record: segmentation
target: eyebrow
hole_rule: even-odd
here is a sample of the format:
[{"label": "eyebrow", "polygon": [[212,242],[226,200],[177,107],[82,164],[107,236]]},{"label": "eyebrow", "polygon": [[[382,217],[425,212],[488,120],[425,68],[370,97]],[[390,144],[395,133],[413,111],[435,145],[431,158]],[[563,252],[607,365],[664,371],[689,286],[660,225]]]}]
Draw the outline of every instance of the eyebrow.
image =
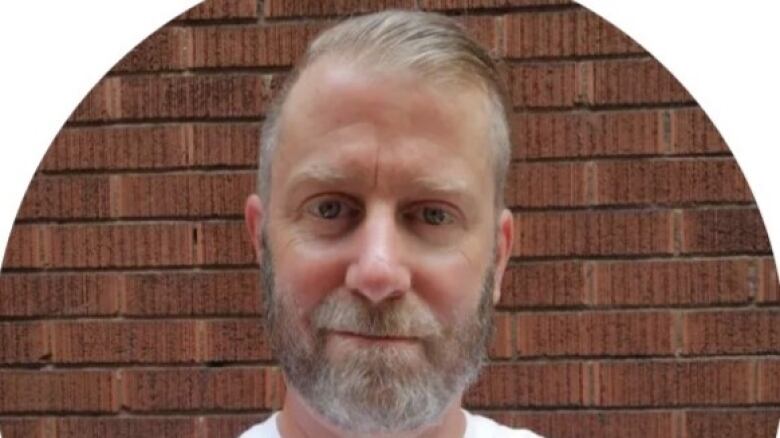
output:
[{"label": "eyebrow", "polygon": [[411,179],[410,186],[417,188],[421,188],[429,192],[456,195],[466,195],[468,192],[468,185],[462,180],[457,180],[449,179],[445,180],[431,177],[419,177],[412,180]]},{"label": "eyebrow", "polygon": [[[288,186],[291,195],[305,187],[312,185],[331,187],[338,187],[344,185],[362,186],[366,184],[366,178],[359,175],[348,175],[337,169],[321,163],[316,163],[295,172],[290,178]],[[467,205],[472,206],[476,201],[475,194],[470,191],[466,181],[458,179],[446,179],[429,176],[419,176],[405,181],[403,185],[405,189],[424,193],[430,196],[459,199]]]},{"label": "eyebrow", "polygon": [[[328,166],[320,165],[312,165],[295,173],[291,176],[289,186],[294,188],[304,183],[318,183],[328,185],[335,185],[340,183],[353,182],[359,182],[359,178],[348,176],[341,172]],[[459,194],[467,192],[468,188],[464,181],[423,176],[412,179],[405,185],[430,192],[443,193]]]},{"label": "eyebrow", "polygon": [[357,178],[350,177],[339,171],[328,166],[320,164],[315,164],[295,172],[290,178],[289,187],[293,190],[297,189],[300,185],[314,183],[326,185],[336,185],[351,182],[356,182]]}]

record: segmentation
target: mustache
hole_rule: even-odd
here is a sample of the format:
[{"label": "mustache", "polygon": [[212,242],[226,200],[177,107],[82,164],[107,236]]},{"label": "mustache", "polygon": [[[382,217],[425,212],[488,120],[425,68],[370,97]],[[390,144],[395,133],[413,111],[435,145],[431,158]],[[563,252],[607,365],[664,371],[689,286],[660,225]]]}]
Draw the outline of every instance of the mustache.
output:
[{"label": "mustache", "polygon": [[365,336],[382,337],[415,338],[425,339],[438,337],[442,335],[442,326],[424,304],[412,302],[407,296],[398,300],[372,305],[365,300],[346,291],[340,291],[326,297],[323,301],[314,311],[311,318],[313,328],[319,332],[332,331],[347,332]]}]

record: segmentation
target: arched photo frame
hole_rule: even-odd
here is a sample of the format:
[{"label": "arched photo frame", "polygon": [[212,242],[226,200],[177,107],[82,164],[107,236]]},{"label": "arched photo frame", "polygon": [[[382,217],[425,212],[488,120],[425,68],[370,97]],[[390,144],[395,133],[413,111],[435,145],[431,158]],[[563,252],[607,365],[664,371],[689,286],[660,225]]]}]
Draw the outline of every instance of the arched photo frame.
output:
[{"label": "arched photo frame", "polygon": [[[777,424],[780,389],[776,385],[780,294],[766,233],[748,188],[724,141],[687,91],[643,49],[596,15],[569,2],[528,1],[518,5],[424,1],[417,5],[460,17],[476,38],[503,60],[513,103],[514,154],[507,198],[516,215],[515,256],[506,279],[488,367],[466,398],[466,407],[549,436],[714,436],[731,430],[730,436],[763,436]],[[211,1],[182,16],[154,34],[121,61],[79,105],[41,163],[18,214],[0,277],[0,311],[3,345],[1,386],[4,393],[0,431],[54,428],[60,436],[127,430],[166,436],[189,436],[204,430],[211,436],[232,436],[279,406],[284,384],[262,337],[258,284],[251,249],[238,222],[243,199],[253,188],[259,127],[267,102],[308,38],[337,16],[366,11],[326,3]]]}]

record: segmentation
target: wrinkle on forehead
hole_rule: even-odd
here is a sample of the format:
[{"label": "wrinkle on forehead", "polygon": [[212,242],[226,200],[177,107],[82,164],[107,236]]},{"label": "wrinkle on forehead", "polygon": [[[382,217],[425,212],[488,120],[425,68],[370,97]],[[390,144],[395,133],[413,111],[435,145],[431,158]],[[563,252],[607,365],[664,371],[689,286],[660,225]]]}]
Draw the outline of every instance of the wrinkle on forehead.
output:
[{"label": "wrinkle on forehead", "polygon": [[[456,89],[433,85],[412,72],[395,72],[391,73],[356,67],[348,64],[337,64],[324,58],[306,68],[292,89],[282,110],[283,125],[288,125],[292,118],[306,126],[313,124],[346,124],[349,120],[370,118],[375,122],[395,125],[404,128],[424,122],[430,129],[451,129],[450,122],[453,117],[462,125],[472,125],[476,128],[486,128],[485,113],[487,98],[481,90],[475,87],[460,86]],[[464,102],[472,103],[464,107],[456,104]],[[294,110],[297,117],[289,117]],[[443,107],[439,102],[447,102]],[[388,83],[394,88],[389,90]]]},{"label": "wrinkle on forehead", "polygon": [[[273,172],[272,177],[285,173],[289,176],[318,162],[331,163],[334,169],[348,162],[353,170],[358,169],[363,186],[377,187],[387,179],[397,180],[426,173],[443,171],[444,158],[459,157],[464,165],[484,177],[491,178],[492,166],[492,150],[488,145],[486,99],[479,89],[443,90],[420,80],[411,73],[386,74],[360,70],[348,65],[336,65],[320,60],[303,71],[282,109],[280,145],[274,158],[274,168],[280,170],[287,168],[288,172]],[[439,181],[438,185],[447,185],[446,181]]]}]

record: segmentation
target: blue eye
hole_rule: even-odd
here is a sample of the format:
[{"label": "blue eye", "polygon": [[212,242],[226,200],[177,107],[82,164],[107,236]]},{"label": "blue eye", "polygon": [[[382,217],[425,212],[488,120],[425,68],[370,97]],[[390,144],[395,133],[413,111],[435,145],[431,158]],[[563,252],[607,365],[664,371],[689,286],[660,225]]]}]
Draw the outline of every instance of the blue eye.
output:
[{"label": "blue eye", "polygon": [[448,224],[452,223],[454,220],[451,214],[445,210],[441,208],[433,207],[424,207],[421,211],[422,219],[426,224],[436,226]]},{"label": "blue eye", "polygon": [[340,214],[342,210],[342,202],[335,200],[326,200],[319,203],[314,206],[315,214],[324,219],[333,219],[337,218]]},{"label": "blue eye", "polygon": [[343,219],[351,219],[359,216],[360,210],[350,202],[341,198],[328,196],[329,197],[321,197],[312,200],[307,203],[304,208],[308,214],[319,220],[328,221],[335,221]]}]

